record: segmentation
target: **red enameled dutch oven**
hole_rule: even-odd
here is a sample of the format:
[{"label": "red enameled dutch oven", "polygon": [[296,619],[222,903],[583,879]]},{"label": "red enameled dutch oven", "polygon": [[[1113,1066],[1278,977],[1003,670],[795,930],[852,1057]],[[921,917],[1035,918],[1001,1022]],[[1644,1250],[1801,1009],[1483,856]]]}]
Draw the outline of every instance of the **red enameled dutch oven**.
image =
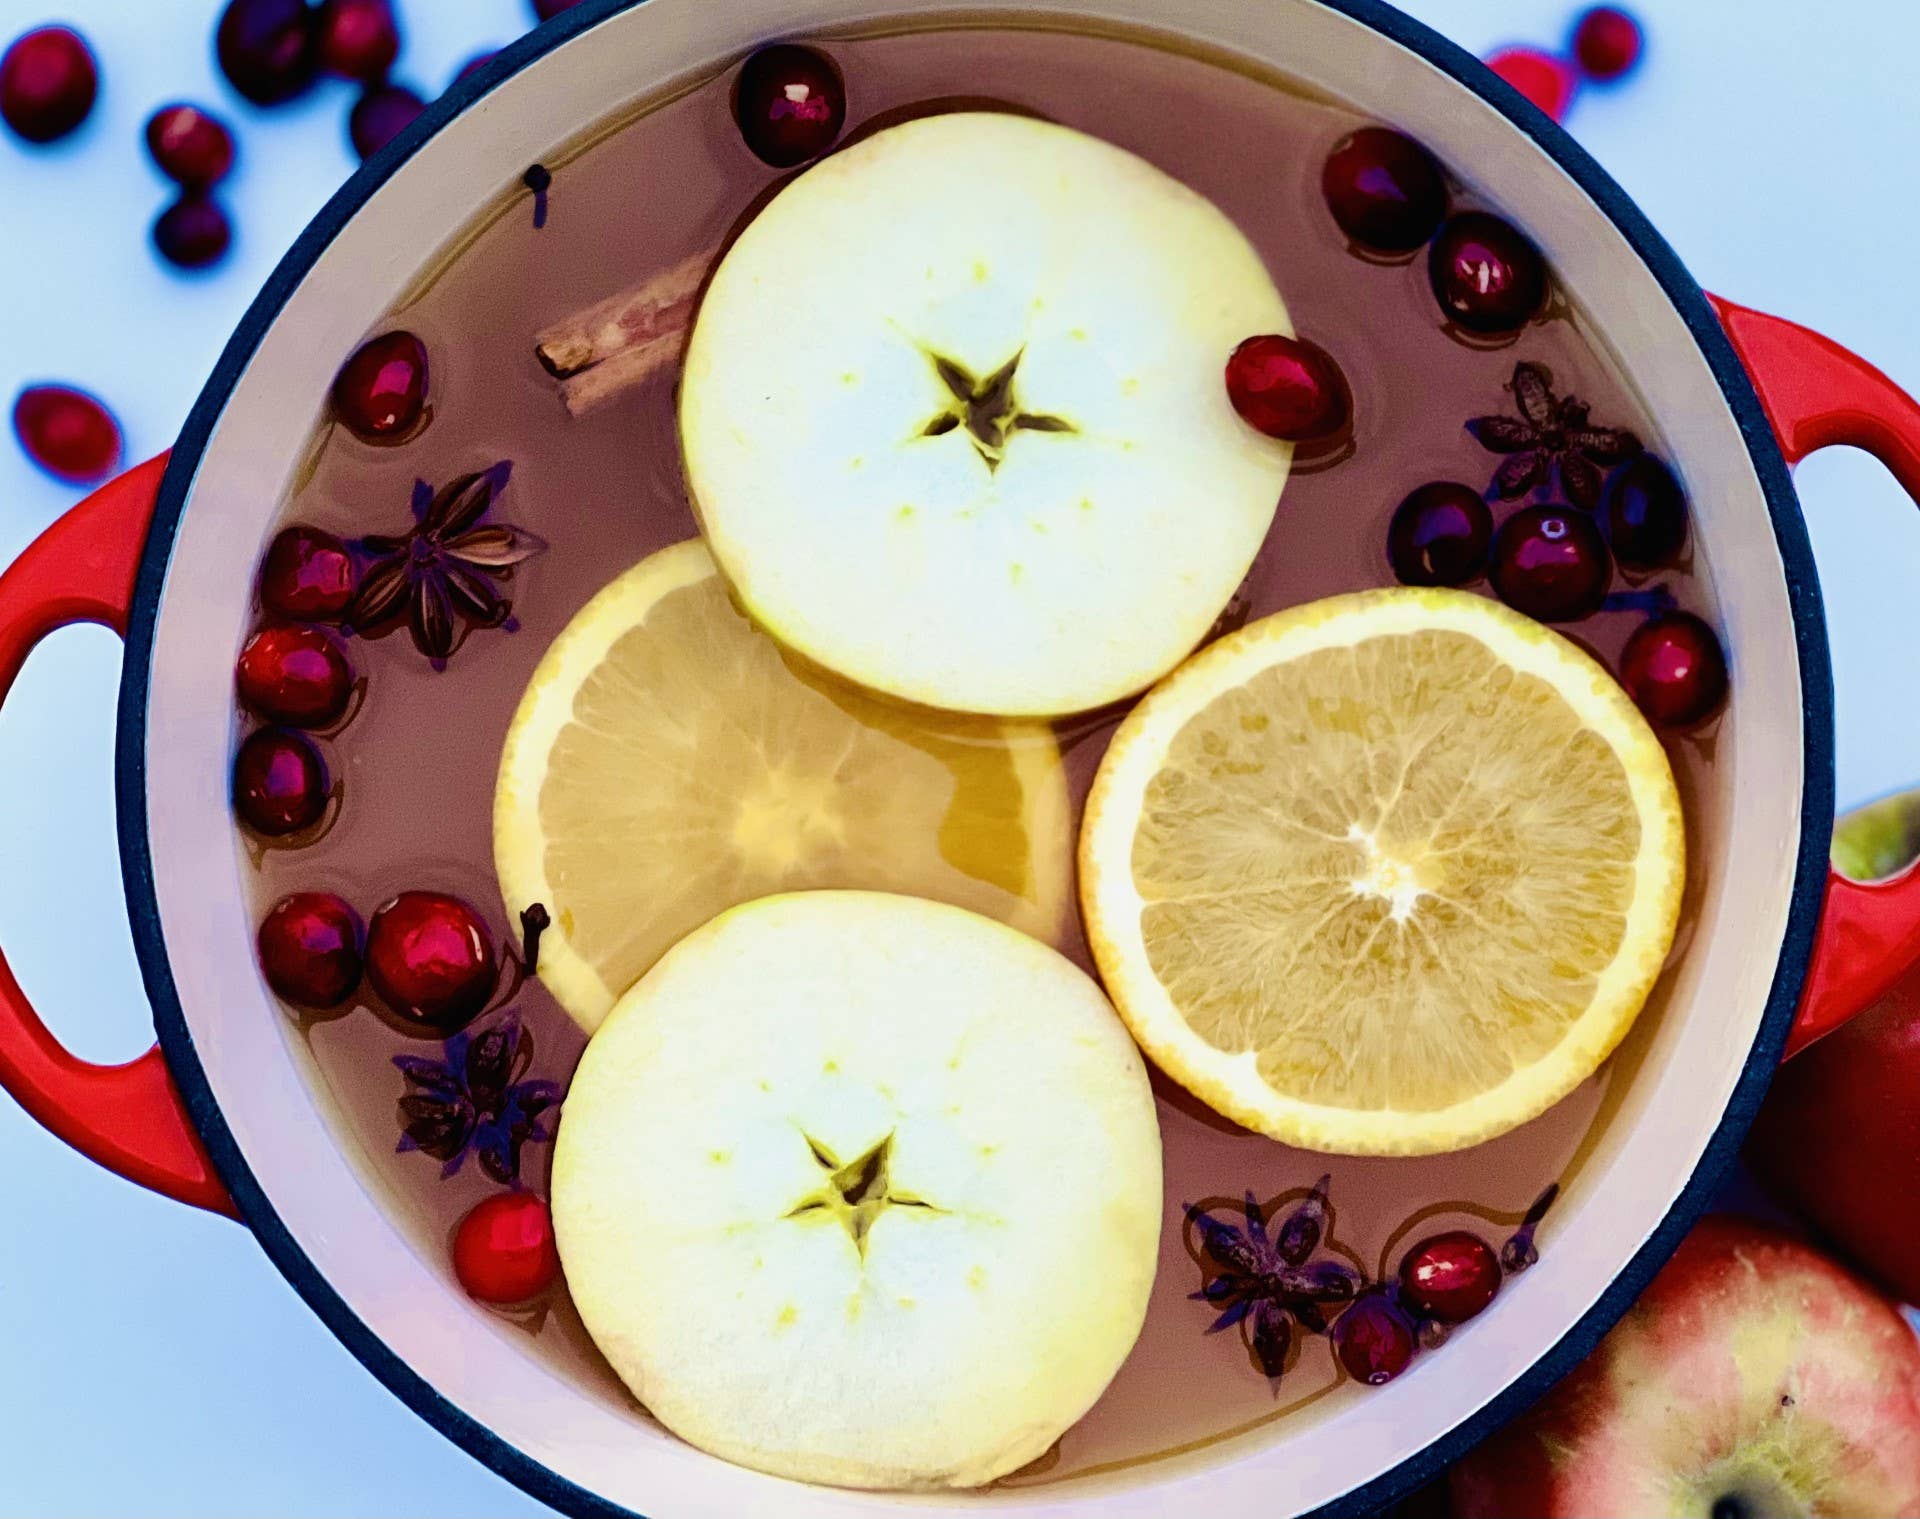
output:
[{"label": "red enameled dutch oven", "polygon": [[[479,1310],[391,1224],[339,1148],[258,973],[229,812],[233,658],[250,618],[251,575],[336,364],[414,277],[411,252],[440,246],[522,166],[624,105],[742,54],[760,41],[938,16],[937,0],[583,0],[455,88],[337,194],[271,277],[221,359],[171,455],[134,468],[57,521],[0,579],[0,693],[46,634],[78,620],[114,627],[127,641],[119,717],[118,802],[126,893],[160,1045],[124,1067],[95,1067],[60,1048],[0,961],[0,1081],[48,1129],[108,1168],[186,1203],[239,1216],[313,1309],[395,1394],[478,1457],[558,1508],[593,1514],[820,1515],[942,1506],[955,1500],[808,1489],[722,1465],[532,1362],[509,1334],[474,1327]],[[1592,1157],[1554,1210],[1552,1251],[1476,1325],[1475,1350],[1371,1393],[1143,1465],[965,1500],[1014,1514],[1366,1512],[1425,1478],[1567,1371],[1628,1305],[1706,1204],[1778,1062],[1863,1009],[1920,957],[1920,874],[1866,886],[1830,874],[1833,722],[1823,609],[1788,466],[1829,444],[1866,448],[1920,498],[1920,408],[1870,365],[1805,329],[1704,294],[1629,198],[1567,135],[1465,52],[1374,0],[1027,0],[1007,12],[1029,26],[1107,25],[1178,37],[1324,92],[1415,135],[1537,239],[1666,433],[1695,505],[1695,559],[1713,579],[1734,679],[1711,779],[1690,815],[1691,848],[1705,863],[1696,927],[1658,1030]]]}]

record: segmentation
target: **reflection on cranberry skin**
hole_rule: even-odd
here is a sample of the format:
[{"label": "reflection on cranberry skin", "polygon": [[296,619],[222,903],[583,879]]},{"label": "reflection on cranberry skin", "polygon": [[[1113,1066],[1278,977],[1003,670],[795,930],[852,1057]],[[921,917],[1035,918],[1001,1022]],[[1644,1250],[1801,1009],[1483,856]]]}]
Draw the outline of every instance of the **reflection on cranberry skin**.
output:
[{"label": "reflection on cranberry skin", "polygon": [[407,437],[423,416],[428,392],[428,355],[423,341],[408,331],[392,331],[368,340],[349,357],[336,378],[330,394],[334,413],[357,437],[370,442],[393,442]]},{"label": "reflection on cranberry skin", "polygon": [[271,989],[284,1000],[299,1007],[323,1011],[341,1005],[359,984],[362,971],[362,924],[352,907],[337,895],[325,892],[298,892],[283,898],[271,908],[258,929],[257,944],[260,966]]},{"label": "reflection on cranberry skin", "polygon": [[1354,132],[1338,146],[1323,165],[1322,191],[1337,225],[1356,244],[1375,253],[1409,253],[1431,240],[1446,213],[1448,201],[1445,179],[1436,161],[1420,144],[1405,135],[1384,128],[1370,127]]},{"label": "reflection on cranberry skin", "polygon": [[1600,608],[1612,579],[1612,564],[1605,541],[1590,517],[1569,507],[1542,505],[1519,510],[1503,524],[1494,538],[1490,578],[1499,597],[1514,609],[1543,622],[1566,622],[1588,617]]},{"label": "reflection on cranberry skin", "polygon": [[1473,488],[1457,482],[1439,481],[1426,484],[1409,494],[1395,511],[1388,532],[1388,555],[1394,574],[1401,583],[1416,586],[1465,586],[1485,573],[1492,530],[1492,515],[1484,499]]},{"label": "reflection on cranberry skin", "polygon": [[324,813],[327,797],[327,777],[324,763],[312,743],[296,731],[269,727],[254,732],[238,747],[233,770],[233,801],[236,812],[248,827],[267,837],[282,837],[312,826]]},{"label": "reflection on cranberry skin", "polygon": [[796,166],[823,153],[836,140],[846,118],[846,96],[842,80],[832,61],[812,49],[791,45],[775,45],[754,53],[742,67],[736,89],[735,114],[746,145],[767,164],[782,168]]},{"label": "reflection on cranberry skin", "polygon": [[1714,630],[1695,614],[1677,611],[1654,616],[1630,637],[1620,659],[1620,681],[1649,720],[1661,727],[1680,730],[1698,724],[1718,711],[1727,694],[1728,676],[1724,653]]},{"label": "reflection on cranberry skin", "polygon": [[18,37],[0,57],[0,119],[25,142],[47,144],[67,135],[81,125],[90,113],[99,90],[95,59],[83,38],[70,28],[56,25],[33,29]]},{"label": "reflection on cranberry skin", "polygon": [[1350,405],[1345,381],[1333,359],[1320,347],[1296,338],[1273,334],[1248,338],[1235,349],[1226,366],[1226,385],[1230,402],[1244,421],[1266,436],[1284,441],[1305,442],[1337,432],[1348,419]]},{"label": "reflection on cranberry skin", "polygon": [[432,891],[403,891],[374,912],[367,934],[367,972],[373,988],[396,1014],[433,1032],[451,1033],[468,1024],[485,1006],[497,981],[498,967],[492,938],[479,914],[461,899]]},{"label": "reflection on cranberry skin", "polygon": [[1429,252],[1429,279],[1437,301],[1449,320],[1467,332],[1487,336],[1514,332],[1531,320],[1544,304],[1547,280],[1544,260],[1533,244],[1510,223],[1489,213],[1474,211],[1455,216],[1440,230]]}]

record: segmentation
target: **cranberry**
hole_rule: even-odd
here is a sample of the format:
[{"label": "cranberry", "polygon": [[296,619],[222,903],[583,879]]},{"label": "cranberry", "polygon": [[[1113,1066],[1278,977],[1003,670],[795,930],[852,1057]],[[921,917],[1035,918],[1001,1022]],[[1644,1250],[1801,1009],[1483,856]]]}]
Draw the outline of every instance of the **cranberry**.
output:
[{"label": "cranberry", "polygon": [[255,105],[270,106],[288,101],[304,93],[313,84],[319,63],[315,43],[315,17],[306,0],[229,0],[216,31],[216,55],[220,68],[237,91]]},{"label": "cranberry", "polygon": [[1642,453],[1627,463],[1608,482],[1600,514],[1616,560],[1628,571],[1644,572],[1670,565],[1680,552],[1687,534],[1687,512],[1684,494],[1670,469],[1655,456]]},{"label": "cranberry", "polygon": [[1513,47],[1500,50],[1486,59],[1489,67],[1553,120],[1563,120],[1577,87],[1577,79],[1573,71],[1563,59],[1531,47]]},{"label": "cranberry", "polygon": [[1402,1299],[1419,1314],[1446,1324],[1458,1324],[1482,1312],[1495,1297],[1501,1281],[1501,1267],[1492,1246],[1468,1231],[1449,1231],[1421,1241],[1403,1259],[1399,1276]]},{"label": "cranberry", "polygon": [[1643,44],[1641,28],[1631,15],[1616,7],[1596,5],[1579,18],[1574,32],[1573,52],[1582,70],[1591,78],[1602,81],[1616,79],[1630,70],[1640,58]]},{"label": "cranberry", "polygon": [[69,27],[45,26],[20,35],[0,57],[0,118],[20,137],[33,143],[50,143],[76,129],[89,115],[97,95],[98,77],[94,58],[84,39]]},{"label": "cranberry", "polygon": [[1422,586],[1461,586],[1484,574],[1492,528],[1491,512],[1481,495],[1470,487],[1456,482],[1438,481],[1421,486],[1408,495],[1395,510],[1388,532],[1388,555],[1395,577],[1403,584]]},{"label": "cranberry", "polygon": [[455,1232],[452,1251],[455,1274],[465,1291],[477,1301],[494,1305],[512,1305],[526,1302],[547,1289],[559,1277],[560,1265],[549,1208],[540,1198],[526,1191],[514,1191],[487,1197],[464,1217]]},{"label": "cranberry", "polygon": [[233,768],[233,802],[242,820],[257,833],[276,837],[300,831],[317,822],[327,801],[327,777],[323,760],[310,741],[294,731],[265,727],[251,734],[239,747]]},{"label": "cranberry", "polygon": [[540,21],[546,21],[577,4],[580,0],[532,0],[532,8]]},{"label": "cranberry", "polygon": [[37,385],[24,388],[15,400],[12,416],[14,429],[24,451],[34,462],[62,480],[78,484],[94,483],[110,475],[120,463],[123,441],[117,421],[101,402],[81,390],[59,385]]},{"label": "cranberry", "polygon": [[1446,214],[1448,195],[1442,172],[1433,157],[1412,138],[1384,128],[1366,127],[1350,135],[1332,152],[1323,169],[1322,189],[1334,219],[1349,239],[1367,250],[1384,253],[1409,253],[1431,240]]},{"label": "cranberry", "polygon": [[425,103],[418,94],[404,86],[382,83],[363,92],[350,111],[348,125],[351,144],[362,161],[372,157],[418,117],[425,108]]},{"label": "cranberry", "polygon": [[317,45],[321,66],[335,75],[370,83],[383,80],[400,52],[400,37],[390,0],[323,0],[317,19]]},{"label": "cranberry", "polygon": [[355,435],[368,442],[399,441],[411,432],[423,416],[428,388],[428,356],[424,343],[411,332],[393,331],[371,339],[355,351],[337,375],[330,394],[336,415]]},{"label": "cranberry", "polygon": [[1384,1293],[1372,1292],[1357,1298],[1335,1321],[1330,1335],[1339,1360],[1353,1378],[1368,1385],[1382,1385],[1401,1374],[1410,1363],[1417,1349],[1416,1330],[1411,1318]]},{"label": "cranberry", "polygon": [[162,172],[186,189],[204,191],[223,179],[230,171],[235,155],[234,140],[228,128],[215,117],[193,104],[177,103],[159,108],[149,119],[144,133],[151,156]]},{"label": "cranberry", "polygon": [[398,1015],[439,1032],[450,1032],[464,1026],[486,1006],[498,977],[493,940],[477,911],[456,897],[429,891],[405,891],[376,910],[369,926],[367,955],[369,979],[374,989]]},{"label": "cranberry", "polygon": [[1574,621],[1590,615],[1601,606],[1611,581],[1612,565],[1605,541],[1590,517],[1571,508],[1549,504],[1524,508],[1507,519],[1494,537],[1490,577],[1499,597],[1516,610],[1545,622]]},{"label": "cranberry", "polygon": [[1486,212],[1472,211],[1455,216],[1440,230],[1428,254],[1431,287],[1445,315],[1456,325],[1476,334],[1501,334],[1515,331],[1535,316],[1546,297],[1546,270],[1541,254],[1525,236],[1505,220]]},{"label": "cranberry", "polygon": [[452,82],[456,84],[463,81],[480,70],[497,55],[497,49],[488,49],[473,56],[461,65]]},{"label": "cranberry", "polygon": [[189,191],[164,210],[153,224],[152,239],[159,253],[175,266],[190,270],[204,269],[220,260],[230,247],[232,234],[230,221],[220,204],[209,196]]},{"label": "cranberry", "polygon": [[1628,640],[1620,659],[1620,681],[1648,719],[1662,727],[1685,728],[1700,722],[1720,708],[1728,689],[1727,665],[1718,637],[1707,623],[1694,614],[1676,611],[1658,615],[1645,622]]},{"label": "cranberry", "polygon": [[338,719],[345,710],[351,691],[352,676],[346,659],[331,638],[316,628],[297,625],[272,625],[258,630],[244,645],[237,664],[237,690],[243,704],[267,720],[298,728],[323,728]]},{"label": "cranberry", "polygon": [[333,621],[347,608],[356,588],[355,564],[345,544],[332,534],[315,528],[295,525],[282,530],[271,543],[263,564],[260,579],[261,600],[268,610],[293,620]]},{"label": "cranberry", "polygon": [[1339,431],[1349,416],[1348,392],[1337,364],[1317,345],[1275,334],[1247,338],[1232,352],[1225,369],[1227,394],[1236,412],[1254,428],[1269,437],[1298,443]]},{"label": "cranberry", "polygon": [[821,154],[834,142],[844,124],[846,108],[844,85],[832,61],[810,48],[777,44],[754,53],[740,69],[735,102],[736,118],[748,148],[766,163],[776,167],[792,167]]},{"label": "cranberry", "polygon": [[287,1002],[305,1008],[326,1009],[340,1005],[358,986],[362,971],[362,926],[355,910],[336,894],[322,892],[298,892],[281,899],[270,910],[258,929],[257,946],[261,968],[270,988]]}]

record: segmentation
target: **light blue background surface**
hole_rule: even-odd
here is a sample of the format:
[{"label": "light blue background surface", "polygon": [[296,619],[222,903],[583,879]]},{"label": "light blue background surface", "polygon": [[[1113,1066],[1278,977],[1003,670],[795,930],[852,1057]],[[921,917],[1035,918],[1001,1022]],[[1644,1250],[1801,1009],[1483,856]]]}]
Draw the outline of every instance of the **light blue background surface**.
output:
[{"label": "light blue background surface", "polygon": [[[393,1400],[309,1314],[240,1227],[157,1199],[83,1162],[0,1099],[0,1514],[521,1515],[547,1512],[459,1452]],[[62,378],[98,391],[120,414],[134,460],[167,446],[243,308],[290,240],[350,169],[342,83],[271,115],[246,109],[215,79],[209,42],[218,0],[0,0],[0,41],[44,19],[68,20],[89,34],[102,60],[103,92],[91,122],[69,143],[30,153],[0,135],[0,404],[31,380]],[[1908,286],[1920,221],[1911,168],[1920,158],[1911,69],[1920,52],[1920,8],[1901,0],[1641,0],[1652,43],[1643,69],[1623,86],[1586,91],[1568,125],[1638,200],[1708,289],[1806,322],[1869,355],[1910,388],[1920,388],[1920,304]],[[111,750],[119,644],[99,629],[61,633],[35,657],[0,720],[0,944],[53,1027],[81,1056],[125,1059],[149,1044],[152,1031],[125,922],[113,836]],[[1920,516],[1874,462],[1832,450],[1799,472],[1826,593],[1837,667],[1842,804],[1920,779],[1920,658],[1914,657]],[[138,140],[151,109],[182,96],[212,104],[239,127],[241,164],[225,193],[239,229],[234,257],[209,277],[177,277],[150,255],[145,229],[167,197]],[[525,0],[400,0],[408,35],[399,75],[431,95],[475,49],[512,38],[531,17]],[[1478,52],[1504,41],[1554,43],[1575,8],[1552,0],[1407,0],[1406,8]],[[0,437],[0,565],[76,499]]]}]

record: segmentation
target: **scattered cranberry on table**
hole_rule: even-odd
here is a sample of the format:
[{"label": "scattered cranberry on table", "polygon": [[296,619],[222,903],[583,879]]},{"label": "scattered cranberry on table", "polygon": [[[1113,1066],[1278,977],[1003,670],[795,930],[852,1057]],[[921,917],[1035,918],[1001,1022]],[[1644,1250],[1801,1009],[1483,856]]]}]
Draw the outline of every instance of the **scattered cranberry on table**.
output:
[{"label": "scattered cranberry on table", "polygon": [[337,895],[325,892],[298,892],[283,898],[271,908],[258,929],[257,944],[260,966],[270,988],[285,1001],[304,1008],[323,1010],[339,1006],[358,986],[362,972],[362,927],[356,911]]},{"label": "scattered cranberry on table", "polygon": [[463,1289],[475,1300],[495,1306],[513,1306],[533,1299],[557,1281],[561,1269],[548,1205],[532,1193],[515,1190],[487,1198],[470,1211],[457,1227],[452,1248],[454,1271]]},{"label": "scattered cranberry on table", "polygon": [[1308,441],[1337,432],[1347,421],[1350,409],[1346,385],[1337,365],[1323,349],[1302,340],[1275,334],[1250,337],[1238,345],[1226,364],[1225,379],[1229,400],[1242,419],[1267,437],[1294,442]]},{"label": "scattered cranberry on table", "polygon": [[1573,53],[1581,68],[1591,79],[1608,81],[1624,76],[1639,60],[1644,45],[1641,27],[1630,14],[1614,6],[1596,6],[1583,13],[1574,28]]},{"label": "scattered cranberry on table", "polygon": [[238,747],[233,770],[233,801],[237,814],[253,831],[269,837],[280,837],[302,831],[317,822],[326,808],[327,778],[324,762],[310,740],[291,730],[269,727],[255,731]]},{"label": "scattered cranberry on table", "polygon": [[152,239],[156,250],[170,263],[181,269],[196,271],[210,267],[224,257],[231,245],[232,231],[230,220],[218,201],[208,195],[189,191],[163,210],[152,225]]},{"label": "scattered cranberry on table", "polygon": [[236,684],[241,703],[266,720],[297,728],[325,728],[344,714],[351,692],[352,675],[345,657],[332,638],[318,629],[300,625],[270,625],[255,632],[242,648],[236,667]]},{"label": "scattered cranberry on table", "polygon": [[1692,613],[1674,610],[1651,618],[1630,636],[1621,655],[1619,672],[1622,685],[1651,722],[1662,727],[1677,729],[1694,726],[1718,711],[1727,693],[1728,677],[1724,654],[1717,635],[1707,623]]},{"label": "scattered cranberry on table", "polygon": [[1416,1314],[1448,1325],[1458,1324],[1477,1315],[1493,1301],[1501,1283],[1501,1267],[1494,1249],[1476,1235],[1461,1229],[1432,1236],[1415,1245],[1403,1260],[1399,1275],[1401,1298]]},{"label": "scattered cranberry on table", "polygon": [[1600,608],[1612,580],[1612,563],[1605,541],[1591,517],[1570,507],[1549,504],[1524,508],[1506,520],[1493,538],[1490,578],[1500,599],[1516,610],[1543,622],[1567,622],[1585,618]]},{"label": "scattered cranberry on table", "polygon": [[796,166],[826,151],[838,136],[845,121],[846,100],[843,82],[832,61],[813,49],[783,43],[764,48],[747,58],[736,85],[735,115],[747,147],[769,165],[782,168]]},{"label": "scattered cranberry on table", "polygon": [[428,355],[423,341],[408,331],[392,331],[370,339],[353,353],[338,373],[330,394],[335,415],[357,436],[367,442],[397,442],[408,436],[423,417],[428,391]]},{"label": "scattered cranberry on table", "polygon": [[398,56],[402,42],[390,0],[323,0],[316,21],[319,62],[328,73],[368,83],[383,81]]},{"label": "scattered cranberry on table", "polygon": [[1354,1379],[1366,1385],[1379,1386],[1398,1376],[1409,1365],[1417,1349],[1416,1329],[1411,1317],[1384,1292],[1369,1292],[1356,1299],[1337,1319],[1331,1329],[1332,1345],[1342,1365]]},{"label": "scattered cranberry on table", "polygon": [[303,94],[314,82],[319,65],[315,22],[316,16],[305,0],[229,0],[216,30],[216,58],[223,73],[242,97],[259,106],[274,106]]},{"label": "scattered cranberry on table", "polygon": [[537,18],[543,22],[550,19],[577,4],[580,0],[532,0],[532,7]]},{"label": "scattered cranberry on table", "polygon": [[0,119],[21,138],[35,144],[51,143],[78,128],[90,113],[98,92],[98,74],[93,56],[84,38],[68,27],[53,25],[30,30],[14,40],[0,57]]},{"label": "scattered cranberry on table", "polygon": [[1538,313],[1545,300],[1547,283],[1544,259],[1532,243],[1508,222],[1487,212],[1471,211],[1454,216],[1440,230],[1429,251],[1430,284],[1444,314],[1457,326],[1477,335],[1500,335],[1517,331]]},{"label": "scattered cranberry on table", "polygon": [[1486,59],[1487,66],[1555,121],[1563,120],[1577,90],[1578,78],[1565,60],[1535,48],[1521,46],[1501,49]]},{"label": "scattered cranberry on table", "polygon": [[459,898],[432,891],[405,891],[374,912],[367,935],[367,973],[374,990],[397,1015],[433,1033],[446,1034],[464,1027],[486,1006],[499,976],[493,940],[477,911]]},{"label": "scattered cranberry on table", "polygon": [[1463,586],[1477,579],[1485,572],[1492,533],[1492,514],[1480,493],[1459,482],[1439,481],[1422,485],[1407,496],[1393,514],[1388,535],[1388,555],[1395,577],[1403,584],[1418,586]]},{"label": "scattered cranberry on table", "polygon": [[273,540],[264,559],[260,579],[261,600],[269,611],[297,621],[333,621],[344,612],[356,589],[356,570],[352,554],[341,540],[333,534],[303,524],[284,528]]},{"label": "scattered cranberry on table", "polygon": [[1400,133],[1381,127],[1366,127],[1351,134],[1331,154],[1323,167],[1322,190],[1334,219],[1349,240],[1370,251],[1389,254],[1407,254],[1429,242],[1446,216],[1448,197],[1444,177],[1436,161],[1419,143]]},{"label": "scattered cranberry on table", "polygon": [[1670,469],[1652,454],[1640,454],[1619,469],[1607,483],[1601,506],[1601,518],[1617,562],[1629,572],[1645,572],[1672,565],[1683,547],[1687,531],[1687,510],[1683,491]]},{"label": "scattered cranberry on table", "polygon": [[122,436],[116,420],[100,401],[80,390],[60,385],[37,385],[24,388],[15,400],[12,416],[15,433],[28,457],[48,472],[69,483],[90,484],[104,479],[118,467],[122,452]]},{"label": "scattered cranberry on table", "polygon": [[402,85],[382,84],[367,88],[353,106],[349,114],[348,129],[352,147],[362,161],[369,159],[415,120],[425,108],[425,103],[417,93]]},{"label": "scattered cranberry on table", "polygon": [[488,49],[469,58],[459,69],[454,76],[452,83],[460,83],[481,69],[497,55],[498,49]]},{"label": "scattered cranberry on table", "polygon": [[235,154],[234,140],[228,128],[210,113],[190,103],[174,103],[157,109],[146,123],[145,138],[151,157],[163,173],[187,190],[205,191],[226,177],[232,166]]}]

